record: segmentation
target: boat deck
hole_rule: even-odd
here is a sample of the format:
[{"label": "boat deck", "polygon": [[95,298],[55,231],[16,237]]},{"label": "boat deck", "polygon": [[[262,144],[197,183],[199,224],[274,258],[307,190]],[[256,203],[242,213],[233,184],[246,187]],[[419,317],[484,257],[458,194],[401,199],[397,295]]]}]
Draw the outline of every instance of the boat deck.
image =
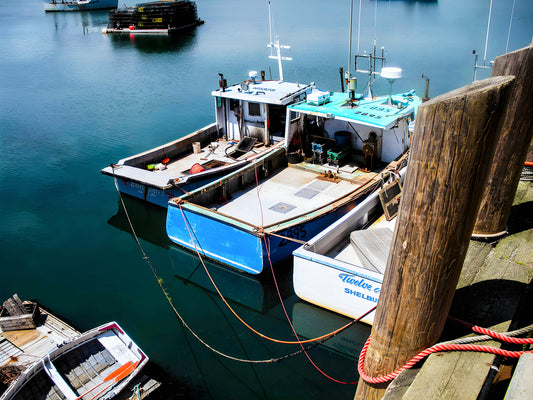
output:
[{"label": "boat deck", "polygon": [[169,186],[169,179],[175,180],[190,175],[191,167],[196,164],[200,164],[206,169],[235,163],[246,158],[253,157],[272,148],[272,146],[268,147],[262,144],[257,144],[248,152],[243,154],[239,157],[233,158],[227,155],[226,152],[231,153],[236,148],[236,142],[219,140],[203,148],[197,153],[192,152],[176,159],[168,162],[165,169],[154,169],[150,170],[145,166],[134,166],[118,164],[113,168],[109,166],[103,169],[102,172],[108,175],[144,183],[155,187],[164,188]]},{"label": "boat deck", "polygon": [[251,151],[235,159],[225,154],[234,150],[237,142],[219,140],[211,145],[205,147],[198,153],[191,153],[176,160],[172,160],[167,165],[167,169],[152,171],[156,174],[166,175],[169,177],[175,178],[181,176],[188,175],[192,166],[196,164],[205,165],[211,163],[220,163],[229,164],[237,162],[237,161],[261,152],[267,149],[267,147],[261,144],[256,145]]},{"label": "boat deck", "polygon": [[233,198],[225,204],[217,208],[220,213],[230,216],[253,225],[269,226],[291,218],[311,212],[336,200],[352,192],[376,175],[372,173],[360,173],[359,178],[351,181],[336,178],[326,178],[323,174],[297,167],[289,166],[261,183],[256,189],[249,189],[234,193]]},{"label": "boat deck", "polygon": [[0,343],[2,351],[0,351],[0,367],[8,364],[11,366],[27,366],[33,363],[45,355],[60,344],[71,340],[79,336],[80,332],[40,307],[40,322],[35,329],[20,330],[3,332],[0,333]]},{"label": "boat deck", "polygon": [[[354,247],[351,243],[349,237],[346,240],[336,246],[325,254],[325,255],[334,259],[338,260],[354,265],[368,269],[365,266]],[[387,222],[383,214],[381,217],[377,219],[374,223],[370,225],[369,229],[388,228],[392,231],[394,231],[397,219],[395,218]],[[374,272],[376,270],[369,269]]]}]

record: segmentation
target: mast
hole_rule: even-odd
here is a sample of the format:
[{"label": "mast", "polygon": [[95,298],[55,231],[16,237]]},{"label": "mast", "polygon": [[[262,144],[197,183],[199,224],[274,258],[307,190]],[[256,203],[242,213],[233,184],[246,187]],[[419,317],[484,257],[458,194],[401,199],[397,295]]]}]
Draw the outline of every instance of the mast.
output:
[{"label": "mast", "polygon": [[281,49],[290,49],[290,46],[280,45],[278,37],[274,35],[275,39],[274,41],[272,40],[273,34],[272,20],[271,7],[270,1],[268,2],[269,12],[269,27],[270,43],[266,46],[268,47],[276,49],[276,55],[270,55],[269,58],[278,60],[279,75],[280,75],[279,79],[282,81],[284,80],[283,73],[282,64],[282,60],[292,60],[292,57],[281,57]]}]

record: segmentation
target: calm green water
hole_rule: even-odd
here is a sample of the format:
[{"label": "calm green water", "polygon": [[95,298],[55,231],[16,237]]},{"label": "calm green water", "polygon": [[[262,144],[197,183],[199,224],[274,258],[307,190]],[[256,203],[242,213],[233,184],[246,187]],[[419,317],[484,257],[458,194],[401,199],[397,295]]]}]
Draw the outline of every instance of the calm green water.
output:
[{"label": "calm green water", "polygon": [[[0,300],[17,293],[23,299],[36,299],[83,330],[116,319],[151,357],[153,370],[166,380],[170,393],[154,398],[229,399],[292,399],[353,398],[355,386],[338,384],[322,376],[302,354],[276,363],[250,364],[229,360],[209,350],[186,331],[171,310],[129,230],[128,223],[111,179],[98,171],[110,163],[184,135],[213,121],[213,103],[210,92],[218,86],[218,73],[224,73],[229,84],[245,79],[249,70],[265,70],[277,78],[276,62],[268,59],[268,1],[198,0],[198,12],[207,23],[175,38],[113,37],[100,33],[107,21],[107,12],[45,14],[38,0],[1,0],[0,9]],[[483,57],[490,1],[363,1],[359,40],[357,11],[354,18],[353,53],[371,49],[374,37],[387,51],[388,65],[403,67],[405,77],[395,83],[394,91],[415,89],[422,97],[424,88],[423,73],[431,79],[430,97],[470,83],[473,72],[473,48]],[[233,317],[208,283],[205,272],[194,256],[173,247],[165,235],[165,211],[130,199],[126,204],[146,254],[167,288],[179,312],[195,332],[214,348],[236,357],[255,360],[277,358],[298,350],[297,346],[270,343],[252,333]],[[315,82],[323,89],[340,90],[338,67],[348,68],[349,1],[292,0],[272,2],[276,31],[282,43],[292,45],[284,70],[286,81]],[[260,281],[209,263],[208,268],[236,311],[253,327],[272,337],[288,340],[293,338],[270,275]],[[357,379],[354,359],[370,331],[366,326],[357,326],[309,352],[314,362],[333,379],[350,382]],[[293,293],[290,266],[276,271],[282,299],[298,334],[305,338],[317,336],[345,324],[349,320],[299,301]],[[512,1],[494,0],[488,47],[487,61],[506,51]],[[531,0],[516,0],[508,46],[511,51],[529,45],[533,31],[533,5]],[[381,81],[375,90],[387,90],[387,84]]]}]

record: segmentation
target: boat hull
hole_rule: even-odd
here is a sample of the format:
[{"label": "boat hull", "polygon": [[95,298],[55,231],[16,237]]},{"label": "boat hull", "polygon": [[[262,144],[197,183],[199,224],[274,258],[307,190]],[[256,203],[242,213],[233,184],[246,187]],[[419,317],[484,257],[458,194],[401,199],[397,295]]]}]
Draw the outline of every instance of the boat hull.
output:
[{"label": "boat hull", "polygon": [[346,200],[342,206],[332,209],[328,212],[320,213],[313,217],[302,218],[300,222],[294,222],[288,227],[260,233],[258,228],[190,203],[182,203],[178,200],[169,201],[166,227],[169,238],[175,243],[201,255],[239,270],[253,274],[259,274],[271,265],[278,264],[290,258],[294,250],[304,241],[312,237],[341,217],[361,199]]},{"label": "boat hull", "polygon": [[[50,390],[59,390],[67,400],[73,400],[83,395],[90,393],[90,397],[96,399],[108,399],[113,397],[128,385],[144,366],[148,362],[148,358],[116,322],[111,322],[86,332],[54,349],[23,372],[6,390],[0,398],[2,400],[10,400],[15,398],[24,398],[24,391],[29,390],[32,394],[37,386],[44,396]],[[74,371],[88,369],[90,364],[92,379],[84,378]],[[121,379],[105,379],[114,376],[119,376],[120,372]]]},{"label": "boat hull", "polygon": [[[293,284],[296,295],[301,299],[321,307],[355,319],[360,317],[377,305],[378,300],[382,285],[382,276],[377,276],[362,268],[355,268],[347,264],[344,269],[339,263],[332,263],[327,260],[312,254],[297,249],[294,253],[293,276]],[[373,312],[360,320],[372,326],[375,313]]]},{"label": "boat hull", "polygon": [[70,1],[60,2],[52,2],[44,5],[44,12],[54,12],[77,11],[84,11],[104,9],[112,9],[117,8],[118,2],[117,0],[93,0],[89,2]]},{"label": "boat hull", "polygon": [[[296,295],[301,299],[321,307],[355,319],[359,318],[373,308],[377,304],[383,281],[383,274],[376,271],[372,271],[365,268],[357,256],[349,256],[339,257],[343,247],[350,246],[350,232],[361,229],[383,212],[378,192],[374,192],[352,210],[333,224],[309,240],[305,245],[301,246],[293,252],[293,286]],[[375,311],[360,320],[372,326]],[[400,172],[401,180],[405,175],[405,166]]]},{"label": "boat hull", "polygon": [[161,188],[155,187],[145,183],[124,177],[117,177],[116,182],[117,187],[120,192],[162,207],[167,208],[168,202],[171,198],[183,196],[186,193],[194,190],[212,182],[224,175],[229,173],[243,166],[243,164],[235,164],[232,168],[222,169],[212,174],[207,174],[197,179],[187,183],[177,185],[180,187]]}]

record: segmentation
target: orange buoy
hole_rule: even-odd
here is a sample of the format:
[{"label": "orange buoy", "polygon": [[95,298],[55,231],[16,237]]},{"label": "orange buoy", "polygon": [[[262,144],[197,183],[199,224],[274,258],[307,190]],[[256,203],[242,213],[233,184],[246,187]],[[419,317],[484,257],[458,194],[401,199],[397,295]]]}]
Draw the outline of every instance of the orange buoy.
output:
[{"label": "orange buoy", "polygon": [[198,163],[195,163],[190,169],[190,173],[193,174],[198,173],[206,170],[205,169],[205,168]]},{"label": "orange buoy", "polygon": [[129,30],[135,30],[135,26],[134,25],[130,25],[129,28]]},{"label": "orange buoy", "polygon": [[162,164],[166,164],[170,161],[168,157],[166,159],[165,157],[162,161]]}]

